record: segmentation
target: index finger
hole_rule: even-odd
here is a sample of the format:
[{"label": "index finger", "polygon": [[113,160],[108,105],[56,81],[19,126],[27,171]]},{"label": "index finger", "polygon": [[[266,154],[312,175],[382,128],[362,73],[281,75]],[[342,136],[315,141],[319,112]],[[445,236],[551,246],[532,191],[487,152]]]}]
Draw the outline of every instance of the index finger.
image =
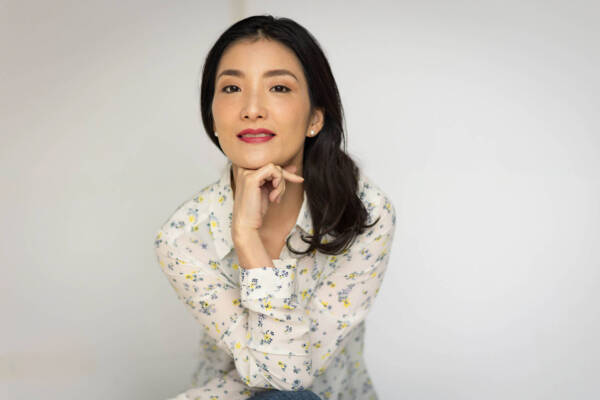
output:
[{"label": "index finger", "polygon": [[290,172],[285,169],[281,169],[281,171],[283,175],[284,178],[288,180],[297,182],[301,182],[305,179],[303,177]]}]

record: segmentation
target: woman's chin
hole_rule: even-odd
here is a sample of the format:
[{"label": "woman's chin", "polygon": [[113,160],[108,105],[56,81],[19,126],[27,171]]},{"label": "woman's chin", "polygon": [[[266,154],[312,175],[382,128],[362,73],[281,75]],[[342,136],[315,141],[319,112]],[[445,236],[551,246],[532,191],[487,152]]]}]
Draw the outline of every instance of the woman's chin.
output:
[{"label": "woman's chin", "polygon": [[259,169],[268,164],[272,162],[272,163],[277,164],[277,162],[271,158],[253,158],[249,160],[248,159],[240,160],[237,162],[234,160],[232,160],[232,163],[242,168],[246,169],[255,170]]}]

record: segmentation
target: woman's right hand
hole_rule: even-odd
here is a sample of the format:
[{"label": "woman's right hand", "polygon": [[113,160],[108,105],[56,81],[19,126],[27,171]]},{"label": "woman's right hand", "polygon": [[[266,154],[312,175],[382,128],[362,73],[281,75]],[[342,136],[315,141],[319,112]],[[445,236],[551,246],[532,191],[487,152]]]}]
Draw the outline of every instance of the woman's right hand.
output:
[{"label": "woman's right hand", "polygon": [[250,231],[257,231],[262,226],[263,218],[267,211],[269,206],[269,202],[279,202],[285,190],[285,186],[286,180],[293,182],[299,183],[303,182],[304,178],[295,174],[296,166],[292,165],[282,168],[281,166],[270,163],[256,170],[246,169],[239,167],[234,168],[235,178],[235,190],[232,223],[232,233],[237,234]]}]

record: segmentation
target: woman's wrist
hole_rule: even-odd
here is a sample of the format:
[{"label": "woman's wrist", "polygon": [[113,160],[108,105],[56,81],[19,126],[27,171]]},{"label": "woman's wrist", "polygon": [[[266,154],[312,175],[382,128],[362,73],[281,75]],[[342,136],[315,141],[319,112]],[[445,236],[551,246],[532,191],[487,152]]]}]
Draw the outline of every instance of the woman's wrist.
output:
[{"label": "woman's wrist", "polygon": [[238,257],[238,261],[240,266],[245,269],[250,269],[264,267],[274,267],[272,260],[268,254],[257,230],[252,230],[234,230],[232,233],[232,238],[234,243],[234,247]]},{"label": "woman's wrist", "polygon": [[231,233],[234,244],[236,244],[245,240],[249,239],[253,240],[256,236],[260,237],[259,234],[258,230],[250,228],[240,228],[232,227]]}]

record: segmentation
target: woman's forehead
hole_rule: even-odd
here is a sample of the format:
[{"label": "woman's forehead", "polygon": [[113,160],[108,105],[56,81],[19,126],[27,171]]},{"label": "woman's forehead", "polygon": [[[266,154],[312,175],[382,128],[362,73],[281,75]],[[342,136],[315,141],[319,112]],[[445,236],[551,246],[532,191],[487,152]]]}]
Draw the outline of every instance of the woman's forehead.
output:
[{"label": "woman's forehead", "polygon": [[302,69],[299,61],[293,51],[284,45],[274,40],[265,40],[263,39],[255,42],[243,41],[234,44],[224,52],[219,63],[218,74],[225,70],[234,70],[241,71],[240,77],[244,77],[247,74],[263,74],[270,71],[279,70],[287,70],[300,81]]}]

